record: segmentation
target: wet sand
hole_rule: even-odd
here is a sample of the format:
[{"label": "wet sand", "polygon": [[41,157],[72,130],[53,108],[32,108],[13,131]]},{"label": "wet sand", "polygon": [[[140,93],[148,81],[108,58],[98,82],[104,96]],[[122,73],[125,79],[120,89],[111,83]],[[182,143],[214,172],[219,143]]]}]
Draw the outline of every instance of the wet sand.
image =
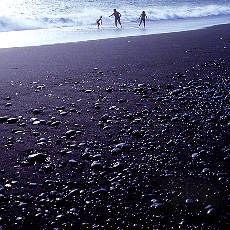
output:
[{"label": "wet sand", "polygon": [[229,101],[230,77],[229,73],[230,25],[223,25],[201,30],[177,33],[103,40],[37,47],[0,49],[0,135],[0,199],[1,203],[0,218],[0,228],[5,229],[177,229],[224,229],[230,226],[230,200],[229,187],[230,139],[229,135],[230,117]]}]

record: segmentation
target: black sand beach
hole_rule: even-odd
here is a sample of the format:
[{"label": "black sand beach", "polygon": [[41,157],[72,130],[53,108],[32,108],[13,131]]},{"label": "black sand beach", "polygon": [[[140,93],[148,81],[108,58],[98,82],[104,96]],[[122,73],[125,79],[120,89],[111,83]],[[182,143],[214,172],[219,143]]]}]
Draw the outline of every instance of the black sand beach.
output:
[{"label": "black sand beach", "polygon": [[137,37],[132,37],[47,46],[22,48],[0,49],[0,131],[1,135],[0,144],[0,229],[139,229],[227,229],[230,224],[230,203],[229,184],[230,142],[229,132],[230,120],[230,73],[230,25],[223,25],[195,31]]}]

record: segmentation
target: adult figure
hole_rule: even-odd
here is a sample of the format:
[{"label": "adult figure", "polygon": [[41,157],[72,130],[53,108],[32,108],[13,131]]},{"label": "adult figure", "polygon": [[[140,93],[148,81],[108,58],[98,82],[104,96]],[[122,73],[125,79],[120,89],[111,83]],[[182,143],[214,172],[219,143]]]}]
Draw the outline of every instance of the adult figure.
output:
[{"label": "adult figure", "polygon": [[115,9],[114,10],[113,14],[108,17],[110,17],[114,16],[115,18],[115,25],[117,28],[117,21],[120,25],[122,29],[122,25],[120,21],[121,14]]},{"label": "adult figure", "polygon": [[140,18],[140,20],[139,27],[143,21],[144,24],[144,28],[145,26],[145,21],[147,17],[146,13],[145,12],[144,10],[142,13],[142,15],[141,13],[139,20]]}]

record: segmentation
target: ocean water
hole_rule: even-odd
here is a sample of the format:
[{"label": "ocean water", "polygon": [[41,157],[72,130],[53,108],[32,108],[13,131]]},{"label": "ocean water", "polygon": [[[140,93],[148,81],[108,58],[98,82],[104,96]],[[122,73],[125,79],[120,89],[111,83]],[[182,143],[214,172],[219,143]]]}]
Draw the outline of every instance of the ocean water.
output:
[{"label": "ocean water", "polygon": [[[61,43],[120,37],[173,32],[198,29],[214,25],[229,23],[230,15],[230,0],[133,0],[121,0],[117,1],[111,0],[0,0],[0,48],[9,47],[15,47],[32,46]],[[122,15],[121,20],[123,26],[122,30],[114,27],[114,17],[107,17],[112,14],[115,7]],[[140,27],[138,25],[140,13],[145,10],[148,17],[146,23],[146,28]],[[103,24],[100,30],[97,30],[96,19],[103,15]]]}]

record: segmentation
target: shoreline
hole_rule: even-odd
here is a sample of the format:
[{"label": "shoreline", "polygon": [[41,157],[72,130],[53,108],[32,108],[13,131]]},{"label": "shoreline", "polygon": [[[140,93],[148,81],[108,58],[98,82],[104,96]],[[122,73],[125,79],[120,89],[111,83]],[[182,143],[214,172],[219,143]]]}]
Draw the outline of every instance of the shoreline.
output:
[{"label": "shoreline", "polygon": [[[0,48],[14,48],[33,47],[47,45],[55,45],[73,43],[102,40],[120,38],[141,36],[156,35],[173,33],[182,32],[186,32],[205,29],[209,28],[228,24],[229,19],[228,21],[225,17],[217,19],[211,17],[208,21],[205,20],[200,22],[197,18],[193,19],[184,19],[178,20],[175,24],[175,20],[170,20],[154,22],[150,22],[145,29],[143,28],[134,28],[135,24],[129,25],[123,29],[114,29],[106,27],[100,30],[95,29],[91,30],[92,29],[85,30],[74,28],[62,27],[64,28],[55,28],[34,30],[16,31],[2,32],[0,38]],[[186,24],[190,24],[190,30],[184,26]]]},{"label": "shoreline", "polygon": [[226,229],[230,226],[229,215],[230,174],[229,167],[230,152],[229,115],[230,65],[229,58],[230,24],[200,30],[176,33],[121,38],[55,45],[32,47],[0,49],[0,150],[0,199],[2,206],[0,213],[0,226],[3,230],[78,229],[174,229],[183,228]]}]

